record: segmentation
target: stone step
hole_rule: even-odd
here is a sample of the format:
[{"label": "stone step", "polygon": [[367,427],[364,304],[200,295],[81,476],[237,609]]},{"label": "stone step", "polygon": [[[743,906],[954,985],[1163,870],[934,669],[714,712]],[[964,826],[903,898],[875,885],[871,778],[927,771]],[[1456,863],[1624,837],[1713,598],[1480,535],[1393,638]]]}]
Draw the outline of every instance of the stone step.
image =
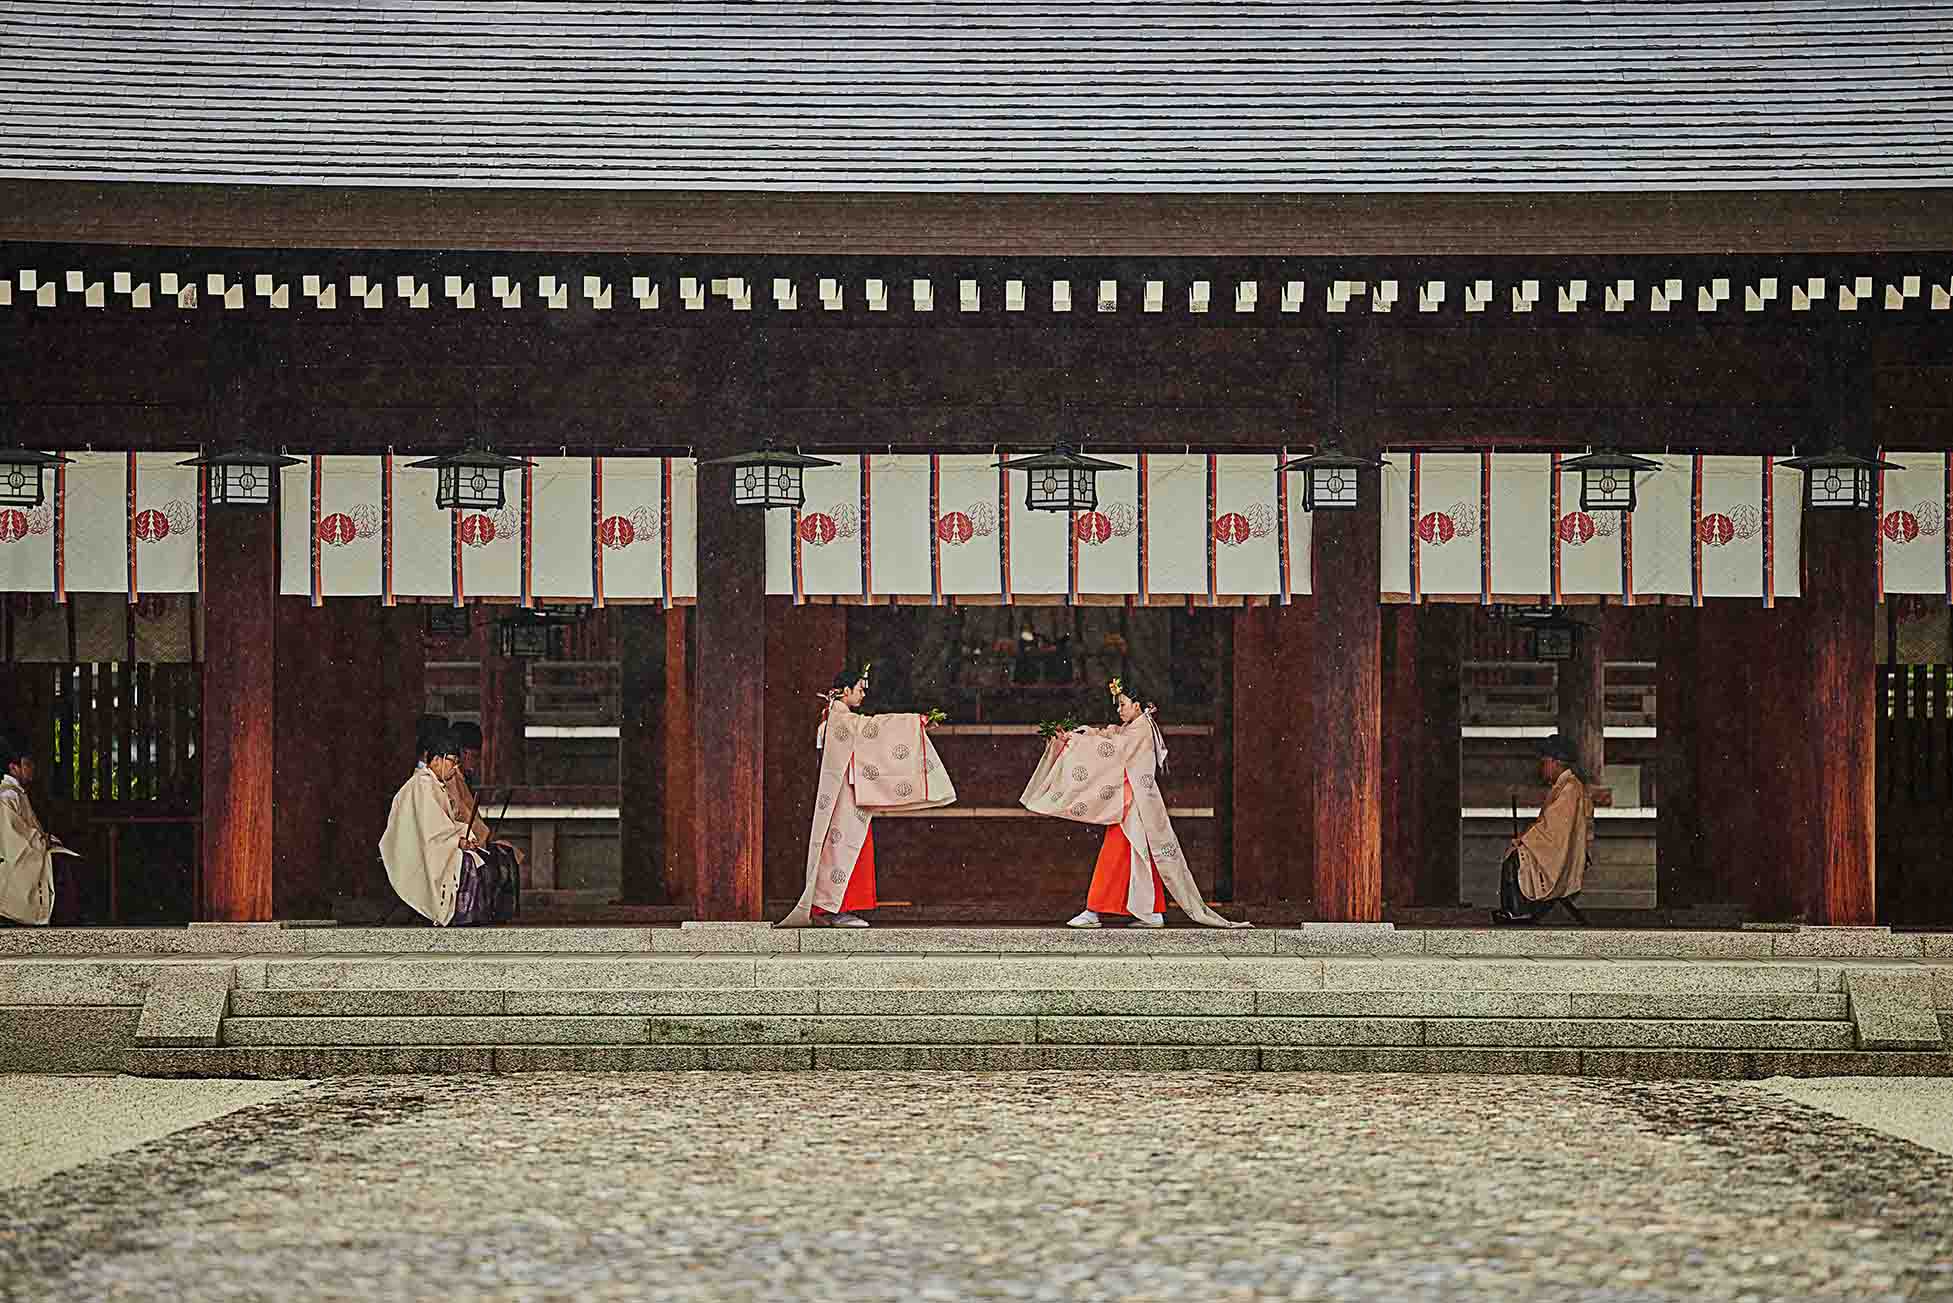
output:
[{"label": "stone step", "polygon": [[1848,1023],[1779,1020],[1495,1019],[1433,1019],[1374,1017],[1157,1016],[813,1015],[524,1016],[232,1017],[221,1026],[221,1044],[233,1046],[444,1046],[448,1045],[997,1044],[1316,1046],[1419,1046],[1543,1048],[1793,1049],[1838,1050],[1854,1048],[1853,1027]]},{"label": "stone step", "polygon": [[1833,993],[1740,993],[1715,995],[1571,994],[1450,991],[1419,992],[1219,989],[1123,989],[791,988],[698,988],[653,990],[235,990],[229,996],[230,1018],[726,1015],[950,1016],[1159,1016],[1339,1018],[1525,1018],[1848,1021],[1848,998]]},{"label": "stone step", "polygon": [[308,1079],[347,1075],[383,1074],[718,1070],[868,1070],[1283,1071],[1397,1073],[1540,1074],[1630,1079],[1876,1076],[1953,1076],[1953,1053],[1774,1050],[1509,1049],[1458,1047],[1394,1047],[888,1044],[884,1045],[644,1045],[623,1046],[328,1046],[138,1049],[129,1053],[122,1067],[137,1075]]},{"label": "stone step", "polygon": [[1559,927],[1397,929],[1388,924],[1322,924],[1226,931],[1181,925],[1156,930],[1115,927],[1079,931],[1060,926],[916,927],[780,930],[757,924],[630,926],[516,926],[451,929],[404,926],[287,926],[273,923],[141,928],[24,928],[0,930],[0,956],[127,957],[184,954],[252,956],[706,954],[909,955],[958,953],[1090,957],[1134,955],[1222,957],[1523,958],[1681,960],[1843,959],[1953,960],[1953,933],[1894,933],[1884,928],[1672,930]]},{"label": "stone step", "polygon": [[1842,989],[1838,967],[1814,961],[1697,961],[1550,959],[1338,959],[1264,957],[1058,956],[959,954],[604,956],[385,956],[273,959],[240,963],[240,986],[282,990],[636,990],[692,987],[994,989],[1205,989],[1705,995],[1747,993],[1815,993]]}]

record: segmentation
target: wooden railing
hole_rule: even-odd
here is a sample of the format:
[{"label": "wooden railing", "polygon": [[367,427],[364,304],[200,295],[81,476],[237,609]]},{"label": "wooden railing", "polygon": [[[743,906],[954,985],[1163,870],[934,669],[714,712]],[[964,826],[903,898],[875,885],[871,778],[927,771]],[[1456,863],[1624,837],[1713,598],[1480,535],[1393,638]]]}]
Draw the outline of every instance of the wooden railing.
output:
[{"label": "wooden railing", "polygon": [[[1469,725],[1551,726],[1557,719],[1557,668],[1551,663],[1528,661],[1466,662],[1462,668],[1462,720]],[[1604,666],[1604,725],[1611,727],[1654,727],[1657,713],[1656,666],[1650,662],[1614,662]]]},{"label": "wooden railing", "polygon": [[54,676],[54,736],[49,761],[48,788],[59,800],[85,802],[163,802],[195,807],[200,799],[200,667],[193,664],[80,663],[57,667]]},{"label": "wooden railing", "polygon": [[1953,811],[1953,665],[1885,665],[1878,668],[1877,714],[1877,792],[1880,805],[1925,807]]},{"label": "wooden railing", "polygon": [[621,717],[621,667],[616,661],[534,661],[527,666],[525,723],[564,726],[617,724]]}]

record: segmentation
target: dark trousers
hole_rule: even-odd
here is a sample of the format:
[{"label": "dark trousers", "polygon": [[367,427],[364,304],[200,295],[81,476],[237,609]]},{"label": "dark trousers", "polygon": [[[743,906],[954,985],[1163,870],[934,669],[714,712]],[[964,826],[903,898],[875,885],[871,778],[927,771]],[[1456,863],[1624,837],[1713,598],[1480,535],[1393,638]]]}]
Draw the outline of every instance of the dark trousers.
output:
[{"label": "dark trousers", "polygon": [[1502,866],[1501,895],[1501,906],[1503,911],[1510,915],[1537,918],[1549,913],[1553,907],[1554,900],[1534,901],[1526,897],[1520,888],[1518,879],[1519,861],[1517,852],[1507,854]]}]

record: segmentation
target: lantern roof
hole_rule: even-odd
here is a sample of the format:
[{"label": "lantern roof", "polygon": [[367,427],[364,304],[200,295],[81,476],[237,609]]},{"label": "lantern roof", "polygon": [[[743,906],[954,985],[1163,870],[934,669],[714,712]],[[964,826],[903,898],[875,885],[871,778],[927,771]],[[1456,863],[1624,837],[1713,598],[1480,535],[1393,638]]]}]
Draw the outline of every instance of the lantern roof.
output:
[{"label": "lantern roof", "polygon": [[1130,470],[1129,466],[1084,455],[1076,451],[1070,444],[1058,443],[1049,451],[1014,459],[1006,458],[994,464],[999,468],[1029,471],[1054,469],[1102,471],[1107,470]]},{"label": "lantern roof", "polygon": [[1810,471],[1832,469],[1904,469],[1896,464],[1875,458],[1864,458],[1836,445],[1821,453],[1795,457],[1787,459],[1778,464],[1788,468]]},{"label": "lantern roof", "polygon": [[496,453],[471,444],[458,451],[450,452],[408,464],[411,469],[478,468],[504,471],[519,468],[526,464],[524,459]]},{"label": "lantern roof", "polygon": [[1611,449],[1603,449],[1560,461],[1559,467],[1562,471],[1649,470],[1660,470],[1662,464],[1646,457]]},{"label": "lantern roof", "polygon": [[1324,444],[1313,453],[1292,459],[1279,468],[1283,472],[1321,469],[1372,469],[1382,467],[1386,462],[1381,456],[1352,454],[1332,444]]},{"label": "lantern roof", "polygon": [[240,445],[236,445],[218,452],[201,454],[197,457],[178,463],[180,466],[218,468],[230,466],[249,466],[275,468],[301,464],[302,459],[279,453],[258,452]]},{"label": "lantern roof", "polygon": [[0,447],[0,464],[46,467],[58,464],[70,464],[73,459],[58,454],[23,448]]},{"label": "lantern roof", "polygon": [[796,467],[800,468],[833,466],[839,464],[831,460],[806,455],[794,450],[778,449],[768,439],[760,449],[704,461],[704,465],[723,465],[735,467],[762,466]]}]

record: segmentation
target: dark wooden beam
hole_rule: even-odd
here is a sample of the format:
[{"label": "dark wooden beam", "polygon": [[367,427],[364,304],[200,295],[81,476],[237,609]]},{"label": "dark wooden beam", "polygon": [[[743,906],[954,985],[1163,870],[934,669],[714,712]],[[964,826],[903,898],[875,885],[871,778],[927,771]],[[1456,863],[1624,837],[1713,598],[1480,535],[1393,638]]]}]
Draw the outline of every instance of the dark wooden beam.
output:
[{"label": "dark wooden beam", "polygon": [[674,607],[666,612],[664,624],[665,652],[665,699],[655,749],[663,761],[662,791],[666,864],[666,884],[671,904],[695,903],[698,877],[694,823],[695,804],[693,722],[690,667],[695,659],[694,625],[689,607]]},{"label": "dark wooden beam", "polygon": [[196,917],[205,921],[253,922],[273,919],[274,805],[276,655],[277,517],[270,509],[231,508],[210,511],[206,531],[206,590],[225,598],[204,604],[205,656],[202,669],[203,853],[204,888]]},{"label": "dark wooden beam", "polygon": [[301,249],[460,249],[765,254],[791,251],[841,254],[1263,256],[1483,253],[1681,253],[1915,250],[1953,249],[1953,209],[1944,190],[1670,192],[1650,194],[1376,195],[773,195],[605,190],[454,190],[57,181],[0,182],[0,240]]}]

